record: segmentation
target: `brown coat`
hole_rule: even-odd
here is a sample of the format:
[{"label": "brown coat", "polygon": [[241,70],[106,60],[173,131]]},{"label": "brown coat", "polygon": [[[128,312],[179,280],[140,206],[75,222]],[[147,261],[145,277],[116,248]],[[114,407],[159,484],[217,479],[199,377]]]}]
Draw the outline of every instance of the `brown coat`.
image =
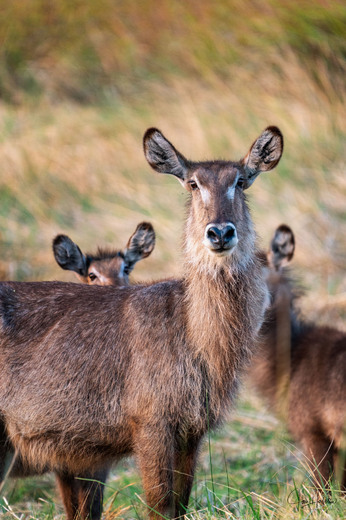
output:
[{"label": "brown coat", "polygon": [[268,256],[267,281],[271,295],[272,303],[267,313],[266,320],[261,330],[261,345],[250,366],[251,380],[255,387],[267,400],[280,416],[284,418],[293,437],[301,444],[308,463],[314,475],[318,485],[325,485],[335,471],[342,480],[342,487],[346,487],[346,471],[343,458],[337,459],[345,439],[346,413],[346,334],[332,327],[322,327],[302,320],[295,304],[297,289],[288,272],[283,266],[292,258],[294,250],[294,239],[292,231],[285,225],[279,227],[274,236]]},{"label": "brown coat", "polygon": [[[111,285],[118,286],[129,285],[129,275],[138,261],[150,255],[155,245],[155,233],[151,223],[143,222],[137,225],[135,232],[130,237],[125,250],[112,250],[98,249],[96,254],[83,254],[78,245],[65,235],[57,235],[53,241],[53,253],[58,264],[61,268],[73,271],[82,282],[92,285]],[[56,470],[58,474],[57,478],[68,519],[89,517],[98,519],[102,512],[103,490],[103,484],[106,480],[108,471],[108,465],[93,472],[83,472],[75,475],[65,470]],[[4,425],[0,423],[0,484],[9,468],[9,476],[14,478],[30,476],[47,471],[46,467],[31,466],[17,454],[13,459],[14,448],[9,441]]]},{"label": "brown coat", "polygon": [[282,136],[278,129],[269,126],[257,139],[244,159],[238,162],[219,161],[200,163],[188,162],[157,129],[149,129],[144,139],[146,157],[155,170],[176,175],[191,195],[185,232],[185,274],[182,280],[165,280],[153,284],[124,287],[94,287],[54,282],[0,284],[1,339],[0,344],[0,408],[12,444],[30,464],[75,473],[101,467],[110,461],[134,452],[138,460],[151,518],[178,516],[187,509],[198,448],[205,432],[223,422],[235,394],[239,371],[253,349],[267,303],[267,293],[261,265],[256,256],[255,235],[243,192],[260,172],[272,169],[279,161],[282,151]]}]

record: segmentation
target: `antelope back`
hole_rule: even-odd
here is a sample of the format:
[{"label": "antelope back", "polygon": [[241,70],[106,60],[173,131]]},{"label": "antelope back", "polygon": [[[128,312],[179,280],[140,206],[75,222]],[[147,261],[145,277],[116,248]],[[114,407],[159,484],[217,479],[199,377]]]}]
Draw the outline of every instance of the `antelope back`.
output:
[{"label": "antelope back", "polygon": [[293,257],[295,246],[293,231],[287,225],[281,225],[275,231],[267,257],[268,267],[268,283],[273,301],[268,313],[268,319],[262,330],[262,352],[255,356],[252,368],[252,380],[257,388],[272,404],[284,419],[295,440],[299,441],[304,451],[306,463],[310,467],[315,483],[319,487],[328,487],[330,478],[335,475],[341,482],[342,488],[346,490],[346,475],[345,460],[341,450],[345,433],[346,408],[345,403],[346,371],[346,333],[331,327],[326,327],[304,321],[295,307],[294,300],[299,294],[297,287],[290,278],[285,267]]},{"label": "antelope back", "polygon": [[293,257],[295,240],[292,230],[287,225],[281,225],[276,229],[270,244],[269,252],[260,251],[259,255],[262,262],[266,281],[270,296],[270,305],[267,309],[265,319],[260,332],[260,347],[254,356],[251,368],[251,380],[256,389],[280,412],[278,408],[283,400],[279,394],[286,390],[287,378],[290,372],[291,356],[291,340],[296,324],[296,318],[293,303],[295,292],[290,276],[285,267]]}]

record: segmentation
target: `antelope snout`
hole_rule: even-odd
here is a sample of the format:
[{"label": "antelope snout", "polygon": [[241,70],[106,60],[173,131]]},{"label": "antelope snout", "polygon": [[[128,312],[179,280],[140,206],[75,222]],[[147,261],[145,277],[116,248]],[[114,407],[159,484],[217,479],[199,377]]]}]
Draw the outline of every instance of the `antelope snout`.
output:
[{"label": "antelope snout", "polygon": [[232,223],[228,222],[229,223],[221,223],[223,224],[213,223],[207,225],[205,232],[204,245],[209,248],[209,250],[213,252],[221,255],[225,255],[230,254],[233,249],[236,245],[238,241],[236,228]]}]

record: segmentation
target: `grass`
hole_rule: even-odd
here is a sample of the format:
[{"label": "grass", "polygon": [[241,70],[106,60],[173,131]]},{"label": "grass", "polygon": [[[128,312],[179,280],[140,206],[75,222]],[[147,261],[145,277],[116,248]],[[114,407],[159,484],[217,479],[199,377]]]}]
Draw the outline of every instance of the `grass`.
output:
[{"label": "grass", "polygon": [[[302,454],[291,442],[289,437],[281,424],[267,412],[260,400],[248,390],[242,395],[231,421],[219,431],[211,435],[210,444],[207,440],[202,451],[192,492],[187,519],[272,519],[288,520],[319,519],[342,519],[346,511],[346,504],[335,487],[331,496],[323,499],[314,492]],[[19,519],[24,520],[58,520],[63,518],[63,511],[54,486],[54,479],[50,474],[41,477],[7,482],[5,490],[6,503],[2,498],[3,520]],[[143,493],[138,472],[133,460],[129,459],[122,462],[113,469],[106,486],[105,519],[112,520],[116,518],[141,519],[146,516]]]},{"label": "grass", "polygon": [[140,7],[132,0],[114,3],[110,0],[93,1],[43,0],[13,0],[3,3],[0,13],[0,40],[1,48],[0,87],[4,98],[16,103],[27,97],[47,94],[55,99],[69,98],[83,103],[130,93],[139,95],[142,83],[165,80],[173,75],[180,78],[188,76],[207,81],[211,71],[227,81],[233,77],[232,69],[243,67],[256,78],[266,66],[281,70],[281,63],[275,58],[288,48],[299,57],[300,64],[309,70],[318,86],[325,88],[325,76],[314,65],[314,61],[324,65],[329,78],[333,78],[334,89],[342,93],[343,59],[345,55],[344,25],[346,14],[344,3],[340,0],[292,0],[288,2],[269,0],[265,2],[230,0],[214,3],[189,1],[181,2],[161,1],[159,10],[152,0],[142,0]]},{"label": "grass", "polygon": [[[150,0],[119,2],[115,9],[112,0],[73,2],[65,0],[16,0],[1,3],[0,17],[0,279],[33,280],[74,280],[71,274],[60,270],[53,260],[51,242],[56,233],[67,233],[86,252],[103,245],[124,246],[140,220],[151,220],[158,236],[155,252],[136,267],[134,278],[147,280],[181,274],[180,238],[184,217],[185,192],[177,181],[152,172],[144,159],[140,141],[147,127],[158,126],[183,154],[192,159],[241,158],[262,129],[271,124],[279,125],[285,137],[284,155],[276,171],[261,175],[249,192],[249,200],[261,247],[267,248],[274,229],[284,221],[292,227],[296,236],[295,272],[307,292],[301,301],[303,314],[321,324],[333,324],[346,331],[346,283],[344,273],[346,254],[344,237],[346,181],[345,174],[345,39],[343,34],[346,9],[340,0],[240,1],[207,2],[162,0],[158,9]],[[344,518],[345,503],[334,490],[331,502],[320,503],[313,495],[298,449],[294,448],[281,425],[267,413],[256,396],[245,393],[231,421],[205,444],[191,499],[189,519],[214,518],[315,519]],[[2,504],[4,519],[57,520],[64,516],[50,475],[7,483]],[[145,511],[139,477],[132,461],[125,461],[113,472],[107,488],[106,518],[141,518]]]},{"label": "grass", "polygon": [[[214,157],[237,158],[245,155],[251,143],[265,126],[274,122],[281,128],[285,137],[284,156],[277,170],[261,176],[249,191],[249,199],[262,247],[267,248],[272,231],[283,221],[292,226],[297,238],[295,266],[308,290],[304,304],[311,316],[328,321],[332,319],[341,325],[345,316],[346,290],[343,270],[346,254],[343,238],[342,224],[345,220],[344,202],[345,186],[343,140],[345,132],[342,106],[337,99],[331,104],[317,91],[296,63],[287,62],[291,84],[282,92],[278,89],[275,96],[269,95],[259,83],[255,99],[252,87],[241,77],[232,90],[215,76],[213,88],[202,86],[197,82],[172,80],[170,86],[155,85],[138,100],[126,100],[121,104],[85,107],[66,102],[57,106],[40,102],[34,107],[25,105],[20,107],[0,106],[1,164],[0,189],[0,277],[24,280],[55,279],[71,279],[69,274],[63,272],[52,262],[51,242],[55,234],[65,232],[85,250],[95,249],[97,245],[112,245],[122,248],[140,220],[151,220],[158,235],[157,247],[153,255],[136,269],[137,279],[180,274],[180,240],[184,211],[185,194],[176,180],[160,176],[150,171],[141,149],[142,134],[148,126],[157,125],[186,156],[197,159]],[[307,93],[299,91],[298,85],[305,81]]]}]

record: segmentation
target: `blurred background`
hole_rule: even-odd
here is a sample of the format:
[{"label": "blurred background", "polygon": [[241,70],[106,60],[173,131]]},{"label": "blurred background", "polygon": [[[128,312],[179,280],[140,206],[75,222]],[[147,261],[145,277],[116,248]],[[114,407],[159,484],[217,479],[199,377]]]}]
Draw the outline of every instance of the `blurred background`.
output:
[{"label": "blurred background", "polygon": [[[161,176],[150,170],[142,151],[142,137],[148,126],[158,126],[186,157],[196,160],[217,158],[237,160],[244,156],[259,133],[268,125],[278,125],[285,137],[284,155],[276,171],[262,174],[247,193],[261,247],[267,249],[275,228],[283,222],[291,226],[296,236],[295,273],[307,291],[300,304],[306,317],[321,323],[331,323],[346,330],[345,149],[345,107],[346,3],[341,0],[223,0],[212,2],[200,0],[96,0],[2,0],[0,12],[0,279],[29,280],[75,280],[72,273],[62,271],[53,260],[51,244],[56,233],[66,233],[85,251],[93,252],[98,245],[123,248],[139,221],[148,220],[156,227],[157,245],[151,257],[136,266],[134,278],[147,280],[181,274],[181,234],[185,211],[186,194],[175,178]],[[282,457],[290,457],[292,445],[273,444],[279,423],[269,415],[255,396],[250,403],[243,401],[226,436],[217,433],[218,444],[212,455],[222,468],[227,459],[239,486],[267,493],[269,473],[288,480]],[[138,472],[124,463],[121,485],[139,484]],[[45,484],[26,481],[29,496],[41,497]],[[209,472],[210,452],[202,454],[201,471]],[[20,485],[15,485],[10,492],[24,501]],[[45,496],[54,494],[51,478]]]},{"label": "blurred background", "polygon": [[213,158],[240,159],[263,128],[270,124],[279,126],[285,137],[285,152],[277,171],[262,175],[248,193],[261,245],[266,248],[274,228],[284,221],[292,227],[298,240],[294,265],[308,291],[303,304],[312,318],[340,320],[346,306],[345,258],[345,200],[346,188],[344,142],[345,125],[345,2],[336,0],[249,0],[199,1],[105,0],[13,0],[0,3],[0,277],[19,280],[74,279],[56,266],[51,253],[51,241],[56,233],[66,233],[85,250],[93,251],[97,245],[123,247],[139,220],[151,220],[158,236],[155,254],[137,266],[137,280],[180,274],[180,240],[184,211],[185,193],[175,179],[163,178],[151,171],[142,154],[142,135],[148,126],[157,126],[189,158],[200,160]]}]

